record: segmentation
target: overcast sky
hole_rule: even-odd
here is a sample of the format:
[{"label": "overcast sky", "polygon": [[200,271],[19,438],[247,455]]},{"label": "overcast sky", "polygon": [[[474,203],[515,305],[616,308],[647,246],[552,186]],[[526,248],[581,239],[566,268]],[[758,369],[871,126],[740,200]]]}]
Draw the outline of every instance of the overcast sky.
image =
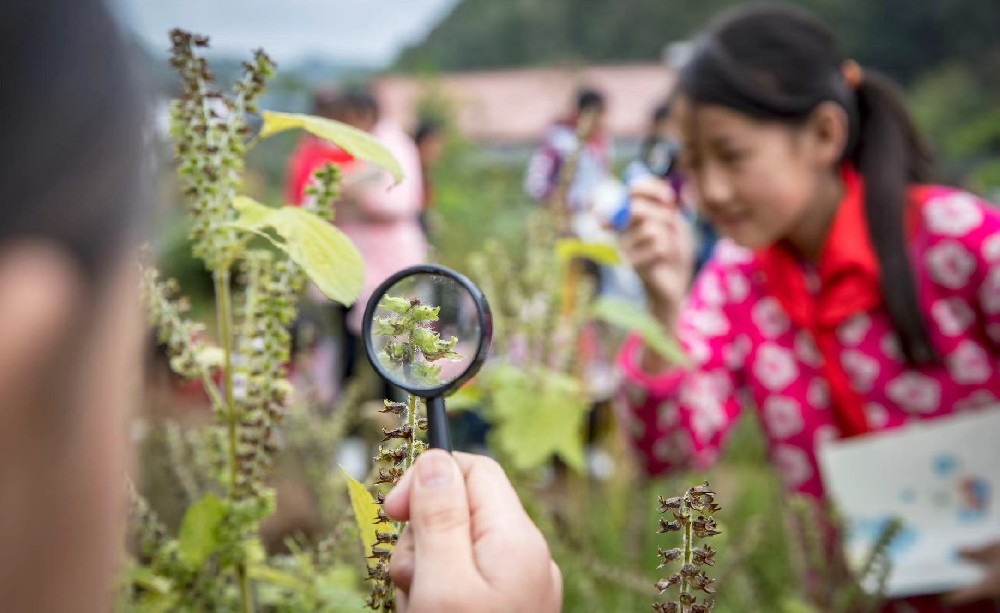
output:
[{"label": "overcast sky", "polygon": [[168,48],[167,31],[175,26],[210,35],[213,49],[243,55],[253,48],[262,47],[279,63],[292,63],[307,56],[320,55],[333,60],[381,65],[391,61],[403,46],[421,39],[447,12],[458,0],[110,0],[111,5],[130,28],[135,31],[150,50],[164,52]]}]

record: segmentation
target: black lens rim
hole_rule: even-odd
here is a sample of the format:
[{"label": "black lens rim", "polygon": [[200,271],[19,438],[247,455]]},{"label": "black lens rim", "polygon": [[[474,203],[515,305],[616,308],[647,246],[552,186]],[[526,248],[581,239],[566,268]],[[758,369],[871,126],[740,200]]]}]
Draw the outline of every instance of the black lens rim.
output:
[{"label": "black lens rim", "polygon": [[[362,334],[367,359],[376,371],[383,379],[413,395],[423,398],[431,398],[447,395],[447,392],[455,391],[478,372],[487,357],[492,343],[493,321],[491,309],[487,299],[478,286],[465,276],[449,268],[434,264],[421,264],[406,268],[395,273],[383,281],[371,295],[365,309],[362,325]],[[457,378],[434,388],[416,388],[400,384],[383,367],[376,354],[371,333],[375,313],[382,298],[388,290],[401,280],[417,274],[432,274],[450,278],[458,283],[468,291],[474,302],[479,316],[481,333],[474,357],[464,372]]]}]

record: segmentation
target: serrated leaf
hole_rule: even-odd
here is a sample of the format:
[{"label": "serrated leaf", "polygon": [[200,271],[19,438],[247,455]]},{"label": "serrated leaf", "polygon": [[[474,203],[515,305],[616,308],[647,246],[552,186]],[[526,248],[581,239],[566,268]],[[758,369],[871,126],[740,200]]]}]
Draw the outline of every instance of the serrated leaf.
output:
[{"label": "serrated leaf", "polygon": [[[376,541],[376,521],[378,517],[378,506],[368,489],[361,483],[354,479],[341,467],[347,482],[349,494],[357,526],[358,526],[366,558],[368,558]],[[369,567],[374,567],[375,560],[367,559]],[[387,544],[382,546],[391,549]]]},{"label": "serrated leaf", "polygon": [[333,225],[310,212],[299,207],[289,206],[278,208],[270,208],[246,196],[237,196],[233,204],[240,215],[237,224],[254,232],[266,227],[272,228],[283,240],[274,243],[281,249],[303,270],[322,293],[332,300],[348,306],[356,300],[362,289],[364,278],[364,264],[361,254],[346,235]]},{"label": "serrated leaf", "polygon": [[645,345],[673,364],[681,366],[688,364],[688,359],[685,353],[678,343],[666,332],[661,324],[647,311],[619,298],[603,297],[596,300],[591,307],[591,316],[636,334],[642,338]]},{"label": "serrated leaf", "polygon": [[565,263],[576,258],[587,259],[603,265],[613,266],[618,264],[621,260],[617,247],[610,243],[603,243],[587,242],[574,238],[558,239],[555,246],[557,255],[560,262]]},{"label": "serrated leaf", "polygon": [[185,514],[178,536],[178,552],[188,566],[195,569],[200,568],[207,558],[217,549],[218,543],[217,529],[225,515],[225,509],[221,501],[214,494],[210,493],[191,505]]},{"label": "serrated leaf", "polygon": [[585,469],[584,446],[584,423],[590,406],[578,382],[570,376],[554,371],[545,371],[529,373],[508,365],[502,365],[495,368],[488,378],[488,387],[492,390],[491,398],[492,416],[495,422],[494,441],[516,469],[526,472],[548,463],[553,455],[560,457],[565,463],[579,472]]},{"label": "serrated leaf", "polygon": [[405,176],[399,164],[390,151],[368,133],[338,121],[304,114],[263,111],[263,124],[259,136],[261,140],[277,133],[293,129],[303,129],[318,137],[333,143],[357,158],[374,163],[390,172],[397,183]]}]

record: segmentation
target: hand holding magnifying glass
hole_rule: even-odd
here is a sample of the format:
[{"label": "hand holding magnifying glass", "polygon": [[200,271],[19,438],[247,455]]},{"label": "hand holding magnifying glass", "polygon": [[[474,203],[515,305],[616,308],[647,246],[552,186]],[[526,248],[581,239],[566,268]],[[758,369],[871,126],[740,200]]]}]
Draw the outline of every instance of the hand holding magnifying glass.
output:
[{"label": "hand holding magnifying glass", "polygon": [[362,332],[367,358],[381,377],[411,394],[425,399],[427,403],[429,447],[451,451],[450,436],[443,397],[456,390],[479,370],[489,350],[492,338],[492,317],[488,302],[479,288],[466,277],[445,267],[434,265],[420,265],[405,269],[391,276],[376,289],[368,302],[364,317]]}]

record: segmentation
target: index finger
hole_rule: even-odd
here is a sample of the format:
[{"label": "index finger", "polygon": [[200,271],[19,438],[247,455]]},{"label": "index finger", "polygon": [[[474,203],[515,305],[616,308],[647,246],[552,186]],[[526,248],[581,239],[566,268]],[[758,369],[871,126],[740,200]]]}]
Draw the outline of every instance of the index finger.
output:
[{"label": "index finger", "polygon": [[662,205],[674,205],[676,202],[676,195],[670,184],[665,181],[655,177],[648,177],[637,181],[629,187],[629,194],[633,201],[642,200],[651,201],[654,203]]},{"label": "index finger", "polygon": [[[452,455],[460,469],[467,488],[471,515],[478,517],[502,516],[527,518],[527,514],[503,469],[492,459],[482,456],[460,452],[456,452]],[[409,494],[412,481],[412,470],[409,470],[385,499],[384,508],[387,514],[397,520],[407,521],[410,515]],[[473,522],[474,530],[483,530],[482,522]]]}]

